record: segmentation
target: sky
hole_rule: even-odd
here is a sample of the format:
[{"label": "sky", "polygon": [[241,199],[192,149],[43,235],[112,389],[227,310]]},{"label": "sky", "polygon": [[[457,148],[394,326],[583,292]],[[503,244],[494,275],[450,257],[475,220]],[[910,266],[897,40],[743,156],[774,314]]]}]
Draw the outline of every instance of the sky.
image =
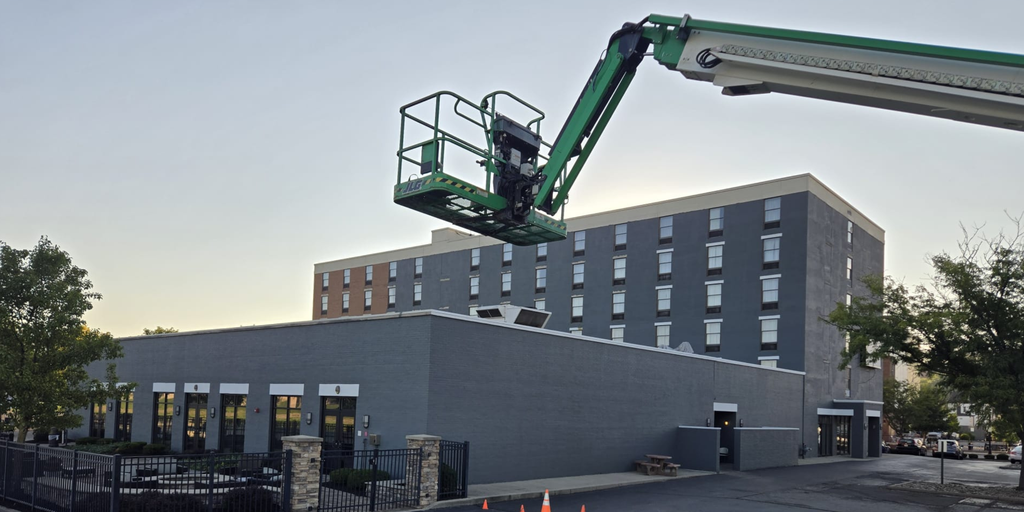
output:
[{"label": "sky", "polygon": [[[1024,2],[1011,1],[817,0],[642,2],[605,1],[429,2],[271,1],[0,1],[0,241],[26,250],[46,235],[86,270],[102,299],[85,318],[91,326],[125,337],[159,325],[188,330],[306,320],[312,316],[314,263],[427,243],[443,222],[393,204],[390,194],[396,175],[400,106],[444,88],[476,99],[497,88],[511,91],[547,112],[547,139],[552,141],[614,30],[651,13],[1024,54],[1020,30]],[[709,84],[687,80],[651,61],[645,62],[572,192],[565,214],[570,217],[810,172],[886,230],[885,273],[913,284],[928,279],[928,255],[955,250],[961,226],[983,225],[989,234],[1010,226],[1006,215],[1024,213],[1024,134],[897,113],[773,94],[731,99]]]}]

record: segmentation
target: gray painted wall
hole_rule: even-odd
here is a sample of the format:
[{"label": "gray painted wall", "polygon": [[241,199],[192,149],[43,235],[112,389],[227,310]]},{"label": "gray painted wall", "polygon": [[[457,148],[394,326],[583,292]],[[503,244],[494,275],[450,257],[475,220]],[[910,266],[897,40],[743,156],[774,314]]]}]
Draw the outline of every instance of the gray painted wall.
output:
[{"label": "gray painted wall", "polygon": [[720,472],[720,463],[719,449],[720,443],[720,429],[712,427],[692,427],[680,426],[676,433],[676,443],[672,462],[679,464],[684,469]]},{"label": "gray painted wall", "polygon": [[795,466],[798,462],[798,447],[801,437],[799,430],[779,429],[735,428],[735,436],[736,454],[734,464],[734,468],[741,471],[746,471],[776,467]]},{"label": "gray painted wall", "polygon": [[713,402],[738,403],[739,415],[750,425],[800,426],[803,375],[606,342],[602,343],[570,335],[508,329],[475,320],[474,328],[465,328],[471,322],[437,317],[433,324],[430,378],[429,433],[471,443],[471,483],[477,483],[625,471],[632,470],[633,461],[649,453],[673,454],[679,425],[702,425],[713,416]]}]

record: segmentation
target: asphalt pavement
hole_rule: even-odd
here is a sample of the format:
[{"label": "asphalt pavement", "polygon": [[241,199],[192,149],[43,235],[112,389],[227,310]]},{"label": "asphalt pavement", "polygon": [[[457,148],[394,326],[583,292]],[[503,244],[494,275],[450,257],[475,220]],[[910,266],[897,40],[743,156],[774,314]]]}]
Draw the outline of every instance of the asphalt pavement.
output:
[{"label": "asphalt pavement", "polygon": [[[721,474],[591,492],[553,496],[551,500],[552,512],[577,512],[585,505],[587,512],[618,512],[641,511],[647,512],[692,511],[737,512],[762,511],[769,512],[789,510],[843,512],[930,511],[971,512],[986,510],[1024,510],[1024,505],[891,489],[889,485],[914,480],[939,481],[939,458],[884,454],[881,459],[866,462],[855,461],[820,464],[746,472],[725,472]],[[1020,471],[1000,469],[1006,462],[946,460],[945,473],[947,481],[991,485],[1012,485],[1017,483]],[[530,499],[489,503],[489,510],[517,512],[523,504],[527,511],[540,511],[541,499]],[[445,509],[452,512],[479,511],[480,505]]]}]

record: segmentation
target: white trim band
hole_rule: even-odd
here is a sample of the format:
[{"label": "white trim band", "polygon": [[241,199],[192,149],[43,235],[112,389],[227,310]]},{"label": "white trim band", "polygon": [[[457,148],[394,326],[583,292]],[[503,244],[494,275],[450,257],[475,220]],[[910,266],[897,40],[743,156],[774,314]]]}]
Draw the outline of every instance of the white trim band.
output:
[{"label": "white trim band", "polygon": [[737,427],[733,430],[767,430],[790,431],[798,431],[801,429],[792,427]]},{"label": "white trim band", "polygon": [[655,327],[660,326],[671,326],[672,324],[672,322],[655,322],[654,325]]},{"label": "white trim band", "polygon": [[774,234],[760,236],[762,240],[774,238],[778,238],[782,237],[782,233],[778,233]]},{"label": "white trim band", "polygon": [[620,324],[618,325],[610,325],[609,328],[612,329],[619,328],[623,328],[623,329],[627,326],[624,324]]},{"label": "white trim band", "polygon": [[723,321],[723,319],[719,318],[717,319],[705,319],[704,322],[705,324],[712,323],[722,323]]},{"label": "white trim band", "polygon": [[681,425],[676,428],[685,429],[691,429],[712,430],[721,430],[721,428],[719,427],[694,426],[683,426]]},{"label": "white trim band", "polygon": [[319,396],[332,396],[355,397],[359,397],[359,384],[319,384]]},{"label": "white trim band", "polygon": [[720,241],[718,242],[714,242],[706,243],[705,246],[708,247],[718,246],[722,246],[726,243],[724,241]]},{"label": "white trim band", "polygon": [[249,383],[221,383],[219,386],[219,392],[222,394],[231,394],[248,395],[249,391]]},{"label": "white trim band", "polygon": [[759,356],[758,359],[759,361],[772,360],[776,360],[776,361],[780,359],[780,356],[775,355],[777,356]]},{"label": "white trim band", "polygon": [[859,403],[881,405],[885,405],[880,401],[865,400],[845,399],[833,399],[833,403]]},{"label": "white trim band", "polygon": [[302,396],[304,393],[304,384],[269,384],[269,394],[273,396]]},{"label": "white trim band", "polygon": [[715,280],[713,281],[705,281],[705,285],[724,284],[724,280]]},{"label": "white trim band", "polygon": [[760,276],[761,281],[762,280],[771,279],[781,278],[783,276],[780,274],[771,274],[773,275],[768,275]]},{"label": "white trim band", "polygon": [[734,403],[725,403],[713,402],[713,408],[714,412],[738,412],[738,405]]},{"label": "white trim band", "polygon": [[763,320],[780,319],[782,315],[768,315],[766,316],[759,316],[758,318],[759,320]]},{"label": "white trim band", "polygon": [[673,248],[670,248],[666,249],[657,250],[655,254],[659,254],[669,252],[674,252],[674,250]]},{"label": "white trim band", "polygon": [[176,390],[176,384],[172,382],[171,383],[163,382],[154,382],[152,385],[153,391],[154,393],[165,392],[174,393]]},{"label": "white trim band", "polygon": [[881,411],[873,410],[867,410],[866,413],[867,413],[867,417],[872,418],[870,417],[880,418],[881,416]]},{"label": "white trim band", "polygon": [[655,288],[656,290],[667,289],[672,289],[673,285],[663,285],[661,286],[656,286]]},{"label": "white trim band", "polygon": [[849,409],[841,409],[821,408],[817,408],[817,415],[830,416],[853,416],[853,410]]},{"label": "white trim band", "polygon": [[183,391],[186,393],[209,393],[210,387],[210,383],[191,383],[185,382]]}]

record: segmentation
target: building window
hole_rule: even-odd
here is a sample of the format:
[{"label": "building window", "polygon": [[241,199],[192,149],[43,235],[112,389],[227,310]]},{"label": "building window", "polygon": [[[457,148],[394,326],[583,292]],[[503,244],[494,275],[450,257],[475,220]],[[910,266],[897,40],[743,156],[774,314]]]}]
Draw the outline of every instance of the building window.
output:
[{"label": "building window", "polygon": [[668,348],[670,345],[670,324],[656,324],[656,346],[659,348]]},{"label": "building window", "polygon": [[569,333],[574,335],[578,335],[582,336],[583,332],[583,331],[582,327],[570,327],[569,329]]},{"label": "building window", "polygon": [[626,256],[613,259],[613,285],[624,285],[626,282]]},{"label": "building window", "polygon": [[342,297],[342,312],[346,314],[349,310],[349,292],[343,292]]},{"label": "building window", "polygon": [[584,263],[582,262],[572,264],[573,276],[572,289],[580,289],[584,288]]},{"label": "building window", "polygon": [[422,283],[414,283],[413,306],[417,306],[421,305],[422,301]]},{"label": "building window", "polygon": [[220,448],[221,452],[236,453],[244,453],[245,426],[246,420],[246,406],[247,396],[235,394],[221,394]]},{"label": "building window", "polygon": [[186,393],[186,414],[185,435],[183,441],[183,453],[203,453],[205,449],[206,432],[208,415],[208,393]]},{"label": "building window", "polygon": [[480,261],[480,248],[476,248],[471,250],[471,254],[470,269],[471,271],[479,269]]},{"label": "building window", "polygon": [[845,303],[848,308],[852,306],[852,294],[848,293],[846,295]]},{"label": "building window", "polygon": [[762,239],[763,249],[763,263],[762,268],[763,270],[774,269],[779,269],[781,237],[773,237],[771,238]]},{"label": "building window", "polygon": [[476,317],[477,315],[478,305],[470,305],[468,309],[468,315],[472,317]]},{"label": "building window", "polygon": [[322,295],[321,298],[321,315],[326,315],[328,312],[328,296],[326,295]]},{"label": "building window", "polygon": [[582,322],[583,318],[583,296],[573,296],[571,299],[571,323],[577,323]]},{"label": "building window", "polygon": [[323,272],[322,275],[322,291],[328,291],[329,287],[329,273],[327,272]]},{"label": "building window", "polygon": [[581,256],[585,254],[586,231],[579,231],[574,233],[574,249],[573,256]]},{"label": "building window", "polygon": [[775,368],[777,368],[778,359],[761,359],[759,362],[762,367]]},{"label": "building window", "polygon": [[542,299],[535,299],[534,302],[534,308],[538,310],[545,311],[546,309],[546,299],[540,298]]},{"label": "building window", "polygon": [[722,275],[724,245],[720,244],[719,245],[709,246],[707,248],[707,275]]},{"label": "building window", "polygon": [[625,291],[618,292],[614,292],[612,296],[612,320],[619,320],[624,319],[625,307],[625,297],[626,299]]},{"label": "building window", "polygon": [[536,261],[540,262],[547,260],[547,242],[536,245],[536,249],[537,253],[536,254]]},{"label": "building window", "polygon": [[469,298],[470,300],[478,298],[479,292],[479,276],[471,276],[470,279],[470,285]]},{"label": "building window", "polygon": [[389,271],[388,282],[392,282],[396,281],[397,277],[397,262],[389,262]]},{"label": "building window", "polygon": [[656,316],[661,317],[666,317],[671,315],[671,293],[672,291],[670,286],[667,287],[660,287],[656,289],[657,301],[657,305]]},{"label": "building window", "polygon": [[777,350],[778,328],[778,318],[760,319],[761,337],[761,350]]},{"label": "building window", "polygon": [[851,285],[852,283],[852,258],[847,256],[846,261],[846,278]]},{"label": "building window", "polygon": [[764,229],[771,229],[780,227],[781,213],[781,197],[777,197],[764,200]]},{"label": "building window", "polygon": [[351,274],[351,270],[349,269],[344,269],[343,272],[343,288],[348,288],[350,284]]},{"label": "building window", "polygon": [[535,293],[546,293],[546,279],[547,271],[546,267],[538,267],[535,271]]},{"label": "building window", "polygon": [[506,297],[511,295],[512,283],[512,272],[506,272],[501,274],[501,296]]},{"label": "building window", "polygon": [[721,332],[722,322],[705,322],[705,352],[720,352],[721,336]]},{"label": "building window", "polygon": [[659,244],[667,244],[672,242],[673,232],[673,217],[669,216],[659,218]]},{"label": "building window", "polygon": [[364,311],[370,311],[372,304],[372,290],[368,289],[364,291]]},{"label": "building window", "polygon": [[89,437],[101,438],[105,438],[105,420],[107,411],[107,407],[106,403],[93,403],[91,409],[91,414],[89,432]]},{"label": "building window", "polygon": [[706,293],[707,297],[706,302],[706,314],[714,314],[721,313],[722,297],[722,282],[712,283],[706,284]]},{"label": "building window", "polygon": [[610,326],[610,337],[611,341],[618,342],[624,342],[624,326]]},{"label": "building window", "polygon": [[502,254],[502,266],[512,266],[512,243],[507,243],[503,245]]},{"label": "building window", "polygon": [[388,286],[388,308],[394,308],[396,304],[396,286]]},{"label": "building window", "polygon": [[770,278],[762,278],[762,299],[761,310],[778,310],[779,294],[779,277],[772,277]]},{"label": "building window", "polygon": [[131,442],[131,432],[133,420],[133,404],[134,392],[128,392],[125,399],[116,401],[115,418],[115,441]]},{"label": "building window", "polygon": [[273,408],[271,415],[270,451],[281,451],[283,447],[282,438],[286,436],[298,435],[299,431],[301,416],[301,396],[272,396]]},{"label": "building window", "polygon": [[368,286],[372,284],[373,276],[373,265],[369,265],[365,267],[365,285]]},{"label": "building window", "polygon": [[722,236],[724,231],[724,210],[723,206],[718,208],[711,208],[709,211],[709,230],[708,237],[713,237]]},{"label": "building window", "polygon": [[414,263],[414,278],[421,278],[423,273],[423,258],[421,257],[419,258],[415,258]]},{"label": "building window", "polygon": [[660,281],[671,280],[672,274],[672,256],[673,254],[671,250],[658,252],[658,273],[657,280]]},{"label": "building window", "polygon": [[619,224],[614,226],[614,233],[615,237],[614,246],[614,250],[618,251],[626,249],[627,239],[627,224]]},{"label": "building window", "polygon": [[847,237],[847,242],[852,244],[853,230],[853,226],[854,226],[852,221],[848,220],[847,223],[847,232],[846,239]]},{"label": "building window", "polygon": [[154,414],[152,438],[152,443],[157,444],[163,444],[169,448],[172,438],[172,426],[174,393],[154,393]]}]

